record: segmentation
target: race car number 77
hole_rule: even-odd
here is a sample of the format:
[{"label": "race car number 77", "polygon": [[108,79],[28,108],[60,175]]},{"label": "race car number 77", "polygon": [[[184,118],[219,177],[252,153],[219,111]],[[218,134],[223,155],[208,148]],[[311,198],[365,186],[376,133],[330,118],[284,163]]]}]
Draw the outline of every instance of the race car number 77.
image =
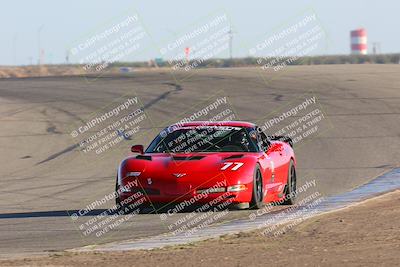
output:
[{"label": "race car number 77", "polygon": [[222,166],[221,170],[225,170],[229,168],[230,166],[234,165],[236,165],[232,167],[231,170],[234,171],[238,170],[244,163],[240,162],[225,162],[223,168]]}]

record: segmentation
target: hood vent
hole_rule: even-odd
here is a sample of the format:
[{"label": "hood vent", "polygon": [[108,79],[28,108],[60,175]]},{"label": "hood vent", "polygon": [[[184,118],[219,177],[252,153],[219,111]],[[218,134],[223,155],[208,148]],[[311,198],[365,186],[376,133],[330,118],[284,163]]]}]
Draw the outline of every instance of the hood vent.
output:
[{"label": "hood vent", "polygon": [[190,160],[199,160],[205,157],[203,156],[195,156],[191,157],[179,156],[173,156],[172,159],[175,160],[179,160],[183,161]]},{"label": "hood vent", "polygon": [[152,159],[152,157],[150,156],[143,155],[140,155],[136,156],[136,159],[140,159],[147,160],[151,161]]},{"label": "hood vent", "polygon": [[239,154],[237,155],[232,155],[228,157],[224,158],[224,160],[233,159],[242,158],[243,156],[243,154]]}]

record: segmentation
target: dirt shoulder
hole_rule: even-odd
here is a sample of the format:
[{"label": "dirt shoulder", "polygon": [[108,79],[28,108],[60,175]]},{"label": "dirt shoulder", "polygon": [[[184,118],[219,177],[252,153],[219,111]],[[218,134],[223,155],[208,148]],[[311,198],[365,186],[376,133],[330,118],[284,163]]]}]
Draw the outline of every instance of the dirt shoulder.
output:
[{"label": "dirt shoulder", "polygon": [[56,253],[49,256],[0,261],[0,266],[98,266],[119,266],[127,263],[131,266],[271,266],[335,266],[339,265],[350,266],[395,266],[400,265],[400,190],[369,200],[348,208],[309,219],[298,225],[291,230],[277,237],[272,236],[264,236],[257,232],[229,236],[188,245],[171,247],[152,251],[137,251],[105,253]]},{"label": "dirt shoulder", "polygon": [[[21,66],[17,67],[9,66],[0,66],[0,78],[21,78],[40,77],[63,76],[85,75],[90,73],[85,71],[83,67],[78,65],[40,65],[42,66],[34,65],[29,66]],[[151,68],[143,67],[141,68],[130,68],[135,70],[135,72],[140,71],[152,71],[169,70],[169,68]],[[121,72],[119,67],[109,67],[106,72],[102,72],[101,74],[116,74]],[[97,73],[91,73],[95,75]]]},{"label": "dirt shoulder", "polygon": [[0,78],[23,78],[30,77],[51,76],[55,76],[76,75],[80,75],[85,74],[82,68],[76,66],[68,65],[45,65],[41,66],[34,65],[30,66],[10,67],[0,66]]}]

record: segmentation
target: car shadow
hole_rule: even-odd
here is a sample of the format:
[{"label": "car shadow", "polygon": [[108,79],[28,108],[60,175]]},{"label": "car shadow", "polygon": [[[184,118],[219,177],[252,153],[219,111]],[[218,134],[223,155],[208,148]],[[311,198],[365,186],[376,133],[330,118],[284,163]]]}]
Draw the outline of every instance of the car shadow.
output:
[{"label": "car shadow", "polygon": [[[69,217],[73,215],[74,214],[79,214],[79,210],[56,210],[54,211],[38,211],[26,212],[8,213],[4,213],[0,214],[0,219],[25,218],[31,218],[52,217]],[[105,215],[110,215],[115,214],[115,211],[112,213],[107,210],[109,209],[94,209],[83,215],[79,215],[79,217],[86,216],[96,216],[101,214],[104,212],[108,213]]]},{"label": "car shadow", "polygon": [[0,213],[0,219],[7,219],[30,218],[35,218],[58,217],[82,217],[99,216],[97,215],[105,216],[109,216],[114,215],[118,213],[121,215],[127,215],[133,212],[137,212],[137,214],[149,214],[174,213],[206,212],[211,210],[216,211],[223,210],[212,206],[206,209],[199,205],[193,205],[189,207],[185,207],[181,208],[178,204],[170,204],[166,205],[155,205],[150,207],[140,208],[132,210],[127,210],[105,209],[94,209],[87,212],[83,212],[83,210],[65,210],[43,211],[18,212],[12,213]]}]

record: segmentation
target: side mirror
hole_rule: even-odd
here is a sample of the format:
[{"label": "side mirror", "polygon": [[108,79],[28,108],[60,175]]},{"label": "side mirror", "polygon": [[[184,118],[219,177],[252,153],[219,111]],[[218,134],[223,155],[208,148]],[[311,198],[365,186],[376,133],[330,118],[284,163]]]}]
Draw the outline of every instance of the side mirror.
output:
[{"label": "side mirror", "polygon": [[277,143],[271,143],[266,153],[269,154],[273,152],[277,152],[282,151],[282,145]]},{"label": "side mirror", "polygon": [[142,154],[144,153],[144,149],[143,145],[133,145],[131,148],[131,152],[136,153]]}]

